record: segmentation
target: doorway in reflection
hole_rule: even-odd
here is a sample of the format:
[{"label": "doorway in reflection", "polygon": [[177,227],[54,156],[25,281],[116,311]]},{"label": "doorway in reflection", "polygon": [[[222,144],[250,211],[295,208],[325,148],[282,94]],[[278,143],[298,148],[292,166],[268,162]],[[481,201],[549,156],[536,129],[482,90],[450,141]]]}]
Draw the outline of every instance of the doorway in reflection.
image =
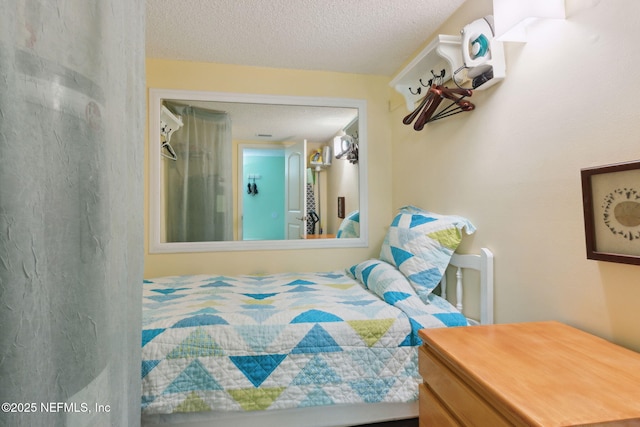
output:
[{"label": "doorway in reflection", "polygon": [[239,240],[291,240],[314,238],[318,235],[335,237],[335,229],[332,233],[327,231],[325,213],[328,218],[327,205],[328,193],[326,188],[328,180],[325,173],[331,165],[331,150],[326,144],[310,142],[303,140],[295,143],[289,142],[275,144],[267,143],[238,143],[238,198],[238,225],[237,236]]},{"label": "doorway in reflection", "polygon": [[242,194],[242,207],[240,236],[242,240],[281,240],[285,238],[285,154],[284,147],[275,145],[266,145],[262,147],[254,145],[242,145],[240,151],[242,160],[241,164],[242,168],[239,193]]}]

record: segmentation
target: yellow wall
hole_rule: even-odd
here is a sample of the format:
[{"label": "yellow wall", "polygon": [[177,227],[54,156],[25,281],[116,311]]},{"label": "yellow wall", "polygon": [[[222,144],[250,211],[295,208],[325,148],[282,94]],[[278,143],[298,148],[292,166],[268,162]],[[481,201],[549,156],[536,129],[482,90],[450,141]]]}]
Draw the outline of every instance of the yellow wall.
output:
[{"label": "yellow wall", "polygon": [[[476,110],[429,124],[420,133],[402,124],[401,119],[408,111],[392,90],[393,189],[392,208],[411,203],[439,212],[465,215],[477,225],[478,232],[463,243],[462,251],[474,251],[485,245],[495,252],[496,322],[506,322],[557,319],[640,351],[640,266],[586,260],[580,168],[640,159],[637,101],[640,96],[640,80],[636,76],[640,63],[640,45],[636,42],[640,2],[629,0],[567,0],[567,20],[546,20],[530,27],[528,43],[505,43],[507,73],[504,81],[484,92],[476,91],[471,99],[476,105]],[[467,1],[439,32],[445,34],[457,34],[464,24],[492,12],[491,0]]]},{"label": "yellow wall", "polygon": [[[145,225],[145,278],[165,275],[205,273],[233,274],[291,271],[320,271],[344,268],[354,263],[377,255],[388,224],[392,214],[391,201],[391,171],[388,163],[391,153],[388,105],[388,77],[350,74],[247,67],[230,65],[147,59],[147,88],[154,88],[282,95],[334,97],[363,99],[367,101],[368,120],[369,200],[369,248],[272,251],[194,253],[178,254],[148,254],[148,220]],[[148,218],[148,151],[146,147],[145,165],[145,218]]]}]

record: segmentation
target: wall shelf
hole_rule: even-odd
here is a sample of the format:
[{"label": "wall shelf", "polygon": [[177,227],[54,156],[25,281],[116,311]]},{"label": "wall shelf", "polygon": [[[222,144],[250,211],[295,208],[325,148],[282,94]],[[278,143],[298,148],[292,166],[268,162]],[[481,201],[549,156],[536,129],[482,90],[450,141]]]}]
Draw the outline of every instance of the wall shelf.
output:
[{"label": "wall shelf", "polygon": [[[407,107],[408,111],[413,111],[417,105],[417,103],[424,95],[429,80],[433,77],[432,72],[438,76],[443,69],[445,73],[443,81],[447,81],[451,79],[454,71],[463,65],[461,50],[461,36],[439,35],[427,46],[401,71],[394,77],[390,84],[393,88],[405,97]],[[424,84],[420,84],[421,79]],[[416,92],[421,88],[419,93]]]},{"label": "wall shelf", "polygon": [[[433,78],[433,74],[439,75],[444,70],[443,83],[453,79],[453,72],[464,66],[462,54],[461,36],[439,35],[418,54],[408,65],[395,76],[389,84],[405,98],[407,110],[413,111],[425,94],[429,79]],[[491,44],[491,58],[483,67],[491,68],[493,72],[493,77],[472,90],[484,90],[504,79],[506,69],[502,42],[492,39]],[[471,88],[471,81],[466,78],[466,73],[461,71],[456,77],[456,83]]]}]

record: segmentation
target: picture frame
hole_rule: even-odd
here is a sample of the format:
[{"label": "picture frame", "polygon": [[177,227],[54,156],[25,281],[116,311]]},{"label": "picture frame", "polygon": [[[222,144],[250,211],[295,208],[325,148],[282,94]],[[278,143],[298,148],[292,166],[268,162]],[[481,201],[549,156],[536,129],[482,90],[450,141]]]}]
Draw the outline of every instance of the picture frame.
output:
[{"label": "picture frame", "polygon": [[619,163],[581,169],[581,176],[587,259],[629,264],[640,265],[640,161]]}]

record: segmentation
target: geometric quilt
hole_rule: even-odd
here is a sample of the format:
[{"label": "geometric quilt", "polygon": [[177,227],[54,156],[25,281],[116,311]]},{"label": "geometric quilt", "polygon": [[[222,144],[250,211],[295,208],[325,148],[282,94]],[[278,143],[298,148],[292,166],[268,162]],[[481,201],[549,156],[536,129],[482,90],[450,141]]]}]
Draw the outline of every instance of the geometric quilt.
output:
[{"label": "geometric quilt", "polygon": [[[323,273],[294,273],[235,277],[202,275],[166,277],[143,281],[142,380],[142,409],[144,414],[204,411],[252,411],[369,402],[408,402],[416,399],[420,380],[417,370],[416,324],[394,299],[388,302],[342,271]],[[452,317],[460,314],[446,307],[434,321],[441,326],[446,326],[446,311],[450,311]],[[419,306],[412,306],[413,314],[420,316],[430,315],[429,304],[424,304],[424,314]]]}]

